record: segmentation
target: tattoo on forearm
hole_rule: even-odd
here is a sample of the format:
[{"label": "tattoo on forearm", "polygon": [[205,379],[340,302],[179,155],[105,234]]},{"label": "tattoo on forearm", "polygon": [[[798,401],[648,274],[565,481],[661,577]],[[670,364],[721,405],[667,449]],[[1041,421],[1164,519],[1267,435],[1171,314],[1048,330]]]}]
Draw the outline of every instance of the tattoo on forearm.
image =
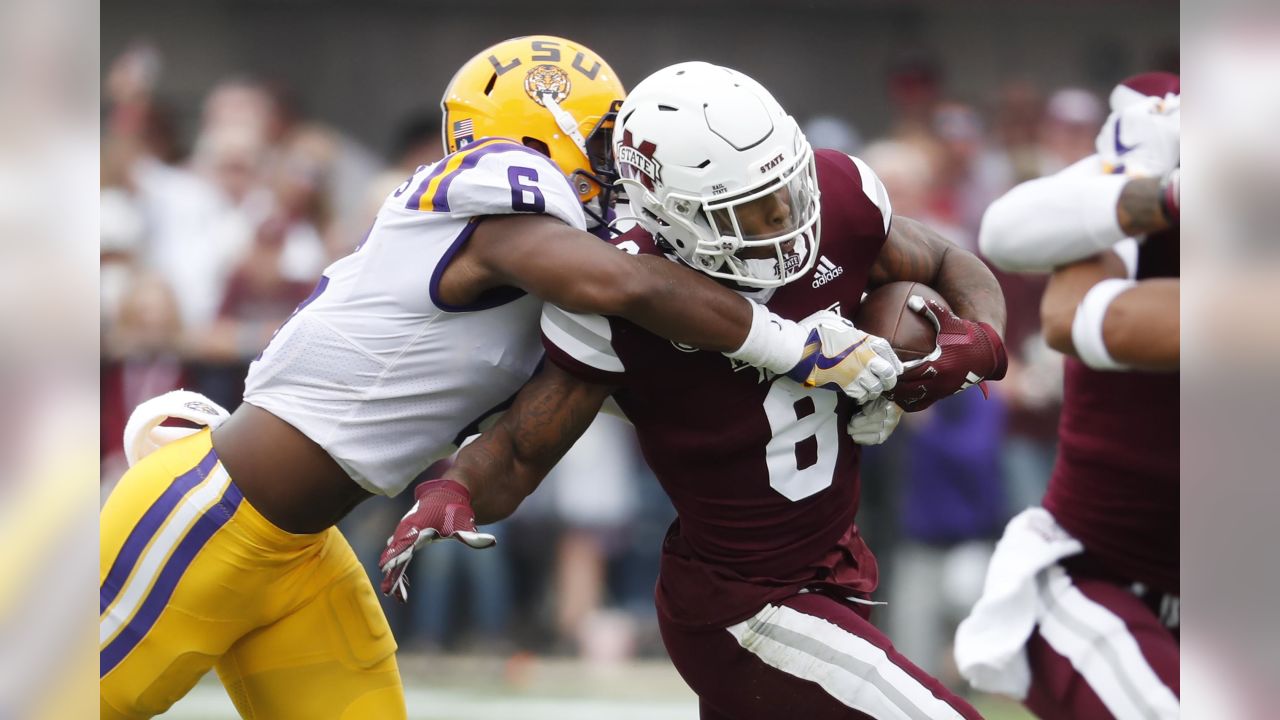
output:
[{"label": "tattoo on forearm", "polygon": [[1136,178],[1127,182],[1121,193],[1116,210],[1118,222],[1123,232],[1128,236],[1143,235],[1168,228],[1169,224],[1160,207],[1159,178]]}]

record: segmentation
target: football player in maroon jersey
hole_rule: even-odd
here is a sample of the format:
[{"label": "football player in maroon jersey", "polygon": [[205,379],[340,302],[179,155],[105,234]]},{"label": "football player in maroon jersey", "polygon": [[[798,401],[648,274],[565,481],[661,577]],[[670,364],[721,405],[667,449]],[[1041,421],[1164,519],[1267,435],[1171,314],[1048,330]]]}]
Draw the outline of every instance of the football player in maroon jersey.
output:
[{"label": "football player in maroon jersey", "polygon": [[1052,273],[1041,307],[1047,341],[1067,355],[1059,453],[1042,507],[1029,509],[1011,521],[993,559],[984,595],[957,633],[956,652],[959,668],[977,688],[1019,696],[1034,713],[1045,719],[1176,718],[1179,713],[1179,374],[1179,79],[1174,74],[1150,73],[1129,78],[1111,93],[1112,114],[1098,138],[1097,153],[1055,175],[1018,186],[990,207],[984,220],[980,241],[989,258],[1004,269]]},{"label": "football player in maroon jersey", "polygon": [[[391,589],[415,547],[508,515],[582,433],[610,394],[637,429],[643,453],[679,513],[664,542],[656,600],[664,641],[677,669],[699,696],[703,720],[777,718],[785,713],[810,718],[979,718],[977,711],[897,652],[868,619],[878,575],[876,561],[854,523],[859,500],[859,440],[882,441],[900,415],[883,385],[869,384],[861,401],[753,368],[662,339],[623,319],[570,313],[547,305],[541,323],[549,361],[492,429],[463,450],[446,477],[418,486],[419,503],[402,521],[384,554],[384,591]],[[1001,337],[1006,312],[997,282],[981,261],[908,218],[894,216],[882,183],[864,162],[833,150],[812,150],[794,122],[762,86],[738,72],[704,63],[683,63],[659,71],[636,87],[622,106],[614,139],[616,158],[640,226],[612,241],[623,251],[681,261],[759,300],[782,317],[799,319],[832,307],[853,317],[865,290],[897,279],[922,282],[938,290],[955,310],[928,306],[942,328],[936,355],[904,373],[893,390],[898,402],[920,408],[974,383],[1002,377],[1007,365]],[[824,323],[814,342],[858,332],[850,323]]]}]

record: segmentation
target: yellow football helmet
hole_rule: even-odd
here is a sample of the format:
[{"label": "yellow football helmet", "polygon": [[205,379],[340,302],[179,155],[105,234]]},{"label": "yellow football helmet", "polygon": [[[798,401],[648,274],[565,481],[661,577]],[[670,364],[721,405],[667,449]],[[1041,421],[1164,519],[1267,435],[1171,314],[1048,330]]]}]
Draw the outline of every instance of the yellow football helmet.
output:
[{"label": "yellow football helmet", "polygon": [[507,137],[545,151],[569,178],[586,208],[605,215],[616,174],[612,159],[611,132],[626,91],[611,68],[596,52],[570,40],[544,34],[509,39],[480,52],[457,71],[442,97],[444,147],[451,153],[483,137]]}]

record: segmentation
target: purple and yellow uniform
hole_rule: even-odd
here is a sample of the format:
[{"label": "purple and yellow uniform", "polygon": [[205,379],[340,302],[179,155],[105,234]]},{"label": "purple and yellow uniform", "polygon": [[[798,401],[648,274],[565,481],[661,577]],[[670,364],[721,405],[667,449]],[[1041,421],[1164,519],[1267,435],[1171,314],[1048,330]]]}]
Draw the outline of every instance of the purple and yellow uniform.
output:
[{"label": "purple and yellow uniform", "polygon": [[[392,636],[370,581],[338,529],[297,536],[273,526],[246,501],[212,449],[209,431],[164,446],[129,469],[102,509],[100,524],[100,687],[103,718],[143,718],[164,712],[213,666],[245,718],[404,718],[405,707]],[[575,191],[552,160],[509,139],[482,139],[430,166],[423,166],[386,199],[365,241],[353,253],[327,267],[314,292],[283,325],[248,372],[244,401],[276,415],[325,450],[353,481],[370,493],[395,496],[434,461],[450,454],[526,382],[543,356],[536,324],[543,302],[515,288],[496,288],[464,308],[441,300],[437,289],[444,269],[473,232],[480,216],[541,212],[582,231],[586,219]]]}]

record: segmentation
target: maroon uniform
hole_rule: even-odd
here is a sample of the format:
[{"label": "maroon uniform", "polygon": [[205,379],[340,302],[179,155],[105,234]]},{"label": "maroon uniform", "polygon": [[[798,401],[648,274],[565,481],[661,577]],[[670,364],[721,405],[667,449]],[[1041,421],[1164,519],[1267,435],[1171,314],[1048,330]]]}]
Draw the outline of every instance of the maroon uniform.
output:
[{"label": "maroon uniform", "polygon": [[[1043,505],[1060,525],[1085,546],[1083,554],[1062,561],[1075,590],[1052,599],[1063,613],[1086,613],[1100,607],[1122,622],[1116,635],[1102,642],[1136,646],[1140,655],[1117,653],[1132,658],[1096,672],[1125,679],[1125,683],[1103,685],[1079,669],[1082,663],[1069,632],[1036,632],[1027,648],[1034,679],[1026,704],[1042,718],[1114,718],[1125,700],[1114,697],[1128,687],[1145,696],[1156,681],[1178,695],[1179,669],[1177,597],[1179,593],[1179,374],[1095,371],[1074,358],[1066,358],[1064,404],[1059,429],[1060,451]],[[1175,231],[1148,238],[1139,252],[1136,277],[1178,277],[1178,239]]]},{"label": "maroon uniform", "polygon": [[[1043,504],[1061,525],[1084,544],[1092,565],[1117,579],[1140,582],[1161,593],[1179,594],[1179,420],[1179,377],[1177,373],[1107,372],[1093,370],[1073,358],[1066,359],[1064,403],[1059,429],[1061,451]],[[1166,233],[1145,242],[1139,253],[1138,278],[1179,276],[1177,233]]]},{"label": "maroon uniform", "polygon": [[[854,525],[859,499],[859,449],[844,429],[858,407],[850,398],[827,390],[811,389],[715,354],[678,346],[619,319],[572,315],[548,306],[542,320],[549,358],[577,376],[619,387],[613,396],[636,428],[644,455],[679,514],[665,539],[656,598],[664,638],[674,663],[701,698],[704,718],[778,717],[783,710],[825,719],[895,716],[886,706],[911,717],[978,717],[975,711],[905,659],[866,620],[865,598],[877,585],[876,562]],[[891,211],[881,183],[865,165],[835,151],[816,151],[817,173],[822,196],[821,237],[813,273],[774,290],[754,293],[775,313],[795,321],[829,307],[853,317],[887,233]],[[613,241],[628,252],[662,254],[651,235],[638,228]]]}]

